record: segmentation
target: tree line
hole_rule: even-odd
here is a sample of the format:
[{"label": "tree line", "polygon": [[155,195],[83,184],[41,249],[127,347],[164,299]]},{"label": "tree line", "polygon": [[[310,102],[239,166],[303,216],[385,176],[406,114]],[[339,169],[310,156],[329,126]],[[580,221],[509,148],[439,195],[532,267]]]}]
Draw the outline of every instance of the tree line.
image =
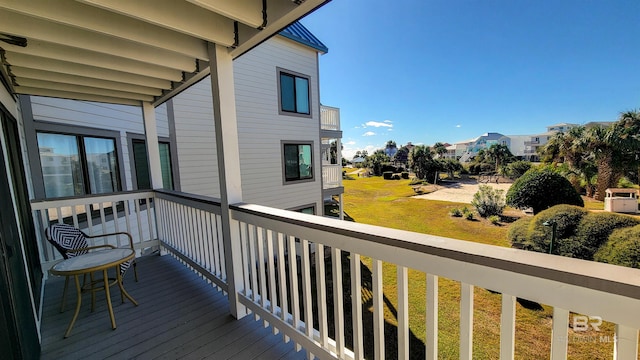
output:
[{"label": "tree line", "polygon": [[[609,125],[577,126],[565,132],[559,132],[550,137],[545,145],[537,149],[538,154],[542,163],[567,178],[578,191],[598,200],[603,200],[607,188],[617,187],[621,179],[632,179],[640,183],[640,111],[635,110],[621,113],[617,121]],[[516,158],[505,144],[494,144],[485,149],[481,149],[465,167],[455,158],[446,156],[447,152],[446,146],[441,141],[431,146],[423,145],[397,147],[395,141],[389,140],[384,147],[369,155],[366,150],[356,152],[354,159],[364,159],[360,166],[370,168],[374,175],[379,176],[390,169],[412,171],[417,178],[431,183],[436,182],[440,173],[446,173],[453,177],[454,172],[467,172],[471,174],[485,174],[500,175],[515,179],[521,176],[532,167],[532,163]]]}]

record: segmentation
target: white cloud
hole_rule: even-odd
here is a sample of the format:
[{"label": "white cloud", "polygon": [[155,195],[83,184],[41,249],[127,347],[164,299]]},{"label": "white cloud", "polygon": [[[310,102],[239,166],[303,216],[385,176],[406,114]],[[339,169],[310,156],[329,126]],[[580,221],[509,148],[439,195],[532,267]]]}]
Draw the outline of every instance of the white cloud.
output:
[{"label": "white cloud", "polygon": [[355,141],[351,140],[352,141],[345,142],[344,145],[355,145],[356,143]]},{"label": "white cloud", "polygon": [[390,120],[385,120],[384,122],[370,121],[364,124],[365,126],[376,127],[393,127],[393,126]]},{"label": "white cloud", "polygon": [[462,127],[459,123],[458,125],[457,123],[456,128],[461,128]]},{"label": "white cloud", "polygon": [[362,136],[374,136],[377,134],[371,131],[367,131],[369,132],[365,132]]}]

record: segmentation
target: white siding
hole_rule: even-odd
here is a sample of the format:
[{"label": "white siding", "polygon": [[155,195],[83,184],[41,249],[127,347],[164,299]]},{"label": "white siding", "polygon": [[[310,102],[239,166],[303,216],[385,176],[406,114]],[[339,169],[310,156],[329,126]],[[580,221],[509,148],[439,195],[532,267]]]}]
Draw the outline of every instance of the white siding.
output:
[{"label": "white siding", "polygon": [[178,163],[180,175],[181,191],[220,198],[220,188],[217,167],[217,159],[210,76],[203,80],[181,93],[173,99],[174,115],[176,130],[176,141],[178,156]]},{"label": "white siding", "polygon": [[[234,76],[241,166],[243,201],[285,209],[311,205],[316,205],[317,214],[322,214],[320,151],[317,53],[309,48],[276,36],[234,61]],[[218,177],[210,76],[173,99],[181,183],[182,191],[219,197],[219,181]],[[278,84],[277,67],[310,76],[312,118],[278,115]],[[282,140],[303,141],[313,141],[314,181],[283,186]]]},{"label": "white siding", "polygon": [[[243,197],[244,201],[285,209],[316,204],[316,214],[322,214],[320,135],[317,53],[309,48],[281,37],[274,37],[241,57],[234,62],[235,85],[242,178]],[[278,80],[277,67],[286,70],[306,75],[310,77],[311,118],[293,116],[279,115]],[[283,185],[282,140],[301,141],[313,141],[314,181],[287,185]]]}]

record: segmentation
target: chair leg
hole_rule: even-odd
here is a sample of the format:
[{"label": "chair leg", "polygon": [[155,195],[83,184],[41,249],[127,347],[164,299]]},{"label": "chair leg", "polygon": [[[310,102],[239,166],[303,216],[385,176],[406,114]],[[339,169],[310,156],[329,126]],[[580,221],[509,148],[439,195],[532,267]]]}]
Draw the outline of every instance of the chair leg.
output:
[{"label": "chair leg", "polygon": [[90,273],[90,277],[91,285],[90,289],[91,293],[91,312],[94,312],[95,306],[95,295],[94,284],[94,280],[93,273]]},{"label": "chair leg", "polygon": [[135,281],[138,282],[137,266],[137,262],[134,260],[133,259],[133,263],[134,273]]},{"label": "chair leg", "polygon": [[66,294],[68,286],[69,281],[69,277],[67,275],[65,278],[65,283],[62,298],[60,313],[64,312],[65,305],[66,301]]}]

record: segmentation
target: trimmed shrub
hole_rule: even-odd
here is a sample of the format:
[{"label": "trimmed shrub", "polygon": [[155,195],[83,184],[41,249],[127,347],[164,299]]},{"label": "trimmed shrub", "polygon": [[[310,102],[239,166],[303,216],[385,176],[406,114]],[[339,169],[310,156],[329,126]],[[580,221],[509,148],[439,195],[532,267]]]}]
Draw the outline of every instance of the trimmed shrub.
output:
[{"label": "trimmed shrub", "polygon": [[409,179],[409,172],[402,172],[401,175],[402,179]]},{"label": "trimmed shrub", "polygon": [[391,180],[393,175],[393,172],[389,171],[385,172],[382,173],[384,179],[387,180]]},{"label": "trimmed shrub", "polygon": [[393,180],[400,180],[401,178],[400,174],[393,174],[391,178]]},{"label": "trimmed shrub", "polygon": [[506,195],[506,204],[515,208],[524,209],[532,207],[534,214],[558,204],[567,204],[571,205],[584,206],[583,200],[566,178],[548,169],[531,169],[513,183]]},{"label": "trimmed shrub", "polygon": [[466,220],[473,220],[474,218],[474,216],[472,212],[470,211],[468,211],[464,213],[464,216]]},{"label": "trimmed shrub", "polygon": [[501,215],[505,207],[504,192],[503,190],[496,189],[487,185],[479,185],[479,191],[474,194],[471,204],[476,210],[481,217],[486,217],[494,215]]},{"label": "trimmed shrub", "polygon": [[533,246],[529,243],[528,236],[529,226],[533,218],[529,217],[524,217],[512,223],[509,228],[507,236],[513,247],[519,248],[527,250],[533,250]]},{"label": "trimmed shrub", "polygon": [[626,215],[604,212],[602,213],[590,213],[585,216],[580,223],[577,232],[575,241],[572,245],[572,249],[566,249],[571,252],[574,257],[582,259],[593,260],[593,256],[598,250],[608,239],[614,230],[627,228],[636,226],[640,224],[640,220]]},{"label": "trimmed shrub", "polygon": [[595,253],[594,258],[596,261],[636,268],[640,268],[640,225],[629,228],[619,229],[613,231],[607,240],[599,250]]},{"label": "trimmed shrub", "polygon": [[397,173],[402,171],[403,169],[394,165],[388,163],[384,163],[383,165],[382,163],[381,169],[382,173],[387,172]]},{"label": "trimmed shrub", "polygon": [[500,221],[500,217],[497,215],[492,215],[488,217],[488,221],[489,220],[491,224],[496,225],[498,225]]},{"label": "trimmed shrub", "polygon": [[462,217],[462,213],[459,208],[455,208],[450,210],[449,214],[454,217]]},{"label": "trimmed shrub", "polygon": [[524,175],[527,171],[531,169],[532,165],[529,161],[517,161],[512,163],[511,163],[506,166],[506,173],[509,178],[513,179],[517,179]]},{"label": "trimmed shrub", "polygon": [[508,238],[513,246],[538,252],[548,253],[551,245],[553,226],[544,226],[545,222],[549,224],[556,223],[556,235],[551,252],[558,255],[588,260],[593,260],[596,252],[607,240],[612,232],[617,229],[640,225],[640,220],[624,215],[612,213],[593,213],[576,206],[568,205],[558,205],[541,212],[532,218],[524,218],[513,223],[508,232]]},{"label": "trimmed shrub", "polygon": [[552,226],[543,226],[545,222],[551,223],[556,222],[556,238],[553,247],[552,253],[571,257],[571,244],[574,240],[579,225],[581,221],[589,212],[583,208],[571,205],[558,205],[541,212],[532,218],[528,231],[528,240],[532,247],[530,250],[548,253],[552,235]]}]

